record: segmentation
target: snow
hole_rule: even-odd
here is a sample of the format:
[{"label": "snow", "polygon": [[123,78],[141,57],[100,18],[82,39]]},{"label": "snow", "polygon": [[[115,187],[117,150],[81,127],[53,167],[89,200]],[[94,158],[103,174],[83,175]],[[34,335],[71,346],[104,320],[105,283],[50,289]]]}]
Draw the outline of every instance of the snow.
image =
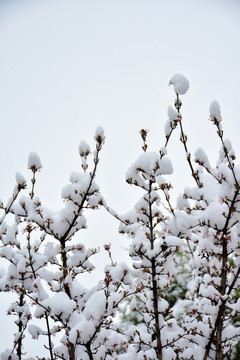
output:
[{"label": "snow", "polygon": [[28,330],[32,337],[32,338],[37,339],[38,339],[39,335],[42,334],[42,329],[35,325],[32,325],[32,324],[28,326]]},{"label": "snow", "polygon": [[72,172],[70,176],[69,181],[72,183],[76,183],[81,182],[81,178],[82,180],[81,175],[83,174],[76,172]]},{"label": "snow", "polygon": [[131,277],[129,276],[130,270],[126,263],[122,262],[121,262],[113,266],[106,265],[104,269],[105,274],[106,273],[109,273],[111,276],[113,283],[119,283],[120,281],[124,281],[125,285],[127,283],[131,283]]},{"label": "snow", "polygon": [[61,346],[54,347],[53,351],[55,352],[53,353],[56,353],[61,357],[59,358],[66,359],[68,358],[68,350],[66,346],[64,345],[59,345]]},{"label": "snow", "polygon": [[104,316],[106,304],[106,297],[104,293],[104,291],[97,291],[93,293],[87,302],[84,312],[84,314],[86,318],[86,320],[94,319],[96,320],[100,320],[102,316]]},{"label": "snow", "polygon": [[24,177],[21,173],[17,172],[15,176],[17,184],[18,185],[22,187],[23,189],[26,185],[26,181]]},{"label": "snow", "polygon": [[20,273],[25,273],[26,269],[26,262],[27,258],[26,260],[23,256],[18,262],[17,267],[17,271]]},{"label": "snow", "polygon": [[97,147],[102,145],[105,141],[104,129],[100,126],[98,126],[95,132],[95,136],[94,137],[97,143],[98,143]]},{"label": "snow", "polygon": [[137,171],[142,171],[149,175],[151,175],[154,171],[154,169],[158,166],[159,158],[158,154],[154,153],[147,152],[139,156],[138,160],[135,163],[135,167]]},{"label": "snow", "polygon": [[210,119],[212,120],[216,119],[218,122],[222,121],[221,112],[219,103],[215,100],[211,102],[209,110],[210,114]]},{"label": "snow", "polygon": [[137,354],[135,349],[133,345],[130,345],[126,354],[122,354],[118,355],[118,359],[121,360],[137,360]]},{"label": "snow", "polygon": [[188,79],[184,76],[180,74],[176,73],[171,79],[170,78],[169,85],[173,85],[174,89],[174,91],[178,94],[183,95],[188,91],[189,87],[189,83]]},{"label": "snow", "polygon": [[199,163],[200,165],[204,165],[209,171],[211,168],[208,158],[205,152],[202,148],[198,148],[195,153],[195,162]]},{"label": "snow", "polygon": [[133,165],[129,168],[126,175],[129,182],[134,183],[134,181],[138,182],[140,186],[145,184],[140,177],[139,173],[143,174],[143,180],[148,179],[146,180],[152,179],[162,174],[170,174],[173,172],[173,168],[171,162],[168,158],[164,157],[161,160],[158,153],[152,152],[145,152],[140,155]]},{"label": "snow", "polygon": [[159,151],[161,154],[166,155],[167,155],[167,148],[165,147],[161,147]]},{"label": "snow", "polygon": [[173,167],[170,159],[166,157],[163,157],[160,161],[160,163],[161,173],[167,175],[171,175],[173,172]]},{"label": "snow", "polygon": [[176,359],[176,354],[173,349],[169,348],[164,348],[163,350],[162,359],[165,360],[172,360]]},{"label": "snow", "polygon": [[[92,320],[94,320],[90,315],[89,318],[88,318],[83,315],[80,315],[77,322],[74,327],[73,325],[72,327],[69,334],[69,340],[74,343],[75,342],[77,337],[80,333],[81,338],[81,342],[88,342],[95,330],[95,326],[96,322]],[[93,306],[95,307],[96,306],[96,302]]]},{"label": "snow", "polygon": [[[1,358],[1,360],[7,360],[11,359],[14,360],[18,360],[19,358],[20,357],[12,353],[12,350],[6,349],[5,351],[0,354]],[[30,360],[29,358],[28,360]]]},{"label": "snow", "polygon": [[[63,321],[67,321],[66,320],[72,313],[76,305],[74,301],[70,299],[66,293],[60,292],[56,294],[51,298],[48,298],[42,301],[41,304],[43,306],[50,309],[52,315],[60,316]],[[42,315],[44,311],[44,309],[43,308],[39,306],[35,312],[35,316],[38,317]]]},{"label": "snow", "polygon": [[179,193],[177,200],[177,208],[181,210],[185,209],[189,209],[190,207],[189,201],[186,199],[180,194]]},{"label": "snow", "polygon": [[90,147],[86,141],[81,141],[79,145],[79,153],[81,157],[85,157],[91,153]]},{"label": "snow", "polygon": [[168,119],[165,124],[164,131],[165,131],[165,135],[168,136],[169,136],[170,133],[172,129],[172,122]]},{"label": "snow", "polygon": [[177,121],[179,119],[179,115],[176,109],[171,106],[169,106],[168,109],[168,115],[169,119],[171,122],[175,120]]},{"label": "snow", "polygon": [[229,213],[228,212],[228,208],[227,204],[221,204],[217,201],[213,202],[211,202],[204,212],[202,216],[202,220],[204,220],[208,223],[210,223],[212,227],[216,227],[215,226],[219,229],[221,229],[224,227],[226,220],[225,214]]},{"label": "snow", "polygon": [[[77,200],[81,201],[82,197],[86,192],[88,188],[91,181],[91,179],[90,174],[73,172],[70,177],[70,184],[65,185],[62,190],[62,194],[61,195],[63,199],[70,199],[73,201],[77,202]],[[93,181],[91,188],[92,193],[94,189],[97,190],[98,188],[94,182]]]},{"label": "snow", "polygon": [[95,132],[95,138],[97,138],[99,136],[103,138],[105,137],[104,134],[104,129],[100,126],[98,126]]},{"label": "snow", "polygon": [[42,167],[42,166],[39,155],[35,152],[31,152],[28,157],[28,168],[32,170],[33,171],[37,171],[41,169]]}]

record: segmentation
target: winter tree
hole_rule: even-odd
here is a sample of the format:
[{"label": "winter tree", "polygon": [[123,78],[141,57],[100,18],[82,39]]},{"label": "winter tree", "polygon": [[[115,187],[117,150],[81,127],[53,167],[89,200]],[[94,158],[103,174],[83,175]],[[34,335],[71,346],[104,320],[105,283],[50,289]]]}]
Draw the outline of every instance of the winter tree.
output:
[{"label": "winter tree", "polygon": [[[17,360],[30,359],[24,350],[27,332],[35,342],[40,336],[45,338],[45,349],[48,359],[91,360],[143,360],[194,359],[205,360],[236,359],[240,333],[239,322],[240,301],[238,297],[240,289],[240,230],[239,225],[240,203],[240,165],[235,165],[235,154],[230,141],[224,138],[220,106],[215,100],[210,104],[210,119],[216,130],[220,145],[219,157],[215,166],[211,165],[203,149],[197,149],[193,158],[189,149],[181,111],[182,101],[180,97],[186,93],[190,82],[183,76],[176,73],[168,83],[173,86],[176,97],[173,107],[168,107],[168,120],[165,126],[166,142],[155,152],[148,151],[147,130],[143,129],[139,132],[143,142],[141,153],[125,174],[127,183],[141,189],[142,196],[133,208],[123,215],[109,207],[96,182],[96,177],[100,153],[105,141],[104,131],[100,126],[94,135],[96,145],[94,150],[83,140],[78,147],[83,172],[71,174],[69,184],[62,189],[63,208],[58,211],[52,211],[44,205],[36,194],[36,177],[42,166],[39,156],[35,153],[29,153],[28,167],[32,174],[29,186],[21,173],[16,173],[16,185],[10,198],[6,204],[1,201],[0,236],[0,254],[3,264],[0,274],[0,292],[11,292],[13,297],[7,313],[13,317],[16,328],[12,346],[1,353],[1,359]],[[109,256],[109,262],[104,269],[104,278],[95,286],[86,289],[81,283],[81,275],[94,270],[94,255],[98,252],[98,248],[87,249],[79,240],[81,231],[87,227],[86,210],[94,210],[102,206],[109,212],[109,222],[113,216],[119,221],[119,232],[128,238],[131,266],[112,260],[110,243],[103,247]],[[173,133],[179,131],[189,169],[189,176],[194,179],[195,186],[184,190],[179,196],[175,207],[171,195],[173,166],[167,154],[167,148]],[[130,314],[127,325],[123,326],[120,313],[124,307],[125,314]]]}]

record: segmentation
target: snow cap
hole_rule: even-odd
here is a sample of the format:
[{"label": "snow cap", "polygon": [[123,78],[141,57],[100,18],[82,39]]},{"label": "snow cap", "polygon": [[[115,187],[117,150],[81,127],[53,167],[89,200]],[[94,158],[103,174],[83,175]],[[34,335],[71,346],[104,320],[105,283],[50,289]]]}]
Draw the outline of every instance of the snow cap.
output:
[{"label": "snow cap", "polygon": [[169,86],[172,85],[174,86],[174,91],[178,94],[182,95],[186,93],[188,91],[189,87],[189,83],[188,79],[184,76],[180,74],[177,73],[171,78],[169,82]]},{"label": "snow cap", "polygon": [[210,114],[210,119],[212,120],[216,119],[219,123],[222,120],[220,107],[219,103],[215,100],[211,102],[209,110]]},{"label": "snow cap", "polygon": [[89,155],[91,152],[90,148],[87,142],[85,141],[81,141],[79,145],[79,153],[81,157],[85,157]]},{"label": "snow cap", "polygon": [[17,184],[19,190],[21,189],[25,189],[27,185],[26,181],[22,174],[18,172],[17,172],[15,176]]},{"label": "snow cap", "polygon": [[95,132],[95,138],[97,142],[102,142],[100,143],[104,142],[105,138],[104,133],[104,129],[100,126],[98,126]]},{"label": "snow cap", "polygon": [[42,167],[42,166],[39,155],[35,152],[31,152],[29,155],[28,160],[28,169],[31,169],[33,171],[37,171],[41,169]]}]

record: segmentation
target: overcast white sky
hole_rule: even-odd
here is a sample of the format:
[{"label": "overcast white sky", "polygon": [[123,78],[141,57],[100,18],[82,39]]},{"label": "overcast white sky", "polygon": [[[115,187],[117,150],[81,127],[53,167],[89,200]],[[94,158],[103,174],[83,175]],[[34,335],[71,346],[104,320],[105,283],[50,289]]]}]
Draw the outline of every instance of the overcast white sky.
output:
[{"label": "overcast white sky", "polygon": [[[1,123],[0,158],[1,164],[0,197],[5,199],[10,195],[14,182],[15,171],[19,171],[28,176],[26,168],[28,152],[37,151],[44,166],[39,177],[38,191],[45,206],[59,209],[61,188],[67,183],[71,172],[80,169],[78,145],[83,138],[93,144],[92,137],[98,124],[105,129],[107,139],[101,158],[97,180],[109,205],[121,213],[132,207],[137,199],[137,192],[125,183],[125,172],[141,151],[141,141],[138,131],[142,128],[149,129],[150,150],[157,150],[164,144],[164,125],[167,118],[167,107],[174,102],[173,89],[168,87],[168,80],[177,72],[184,74],[190,80],[190,90],[183,98],[183,112],[186,131],[189,135],[189,145],[193,152],[200,146],[205,148],[213,161],[217,158],[218,146],[213,128],[208,120],[209,103],[216,98],[221,105],[225,131],[239,155],[239,135],[240,131],[239,108],[240,82],[240,0],[234,0],[144,0],[84,0],[0,0],[0,117]],[[120,261],[125,253],[119,249],[128,243],[117,234],[117,223],[101,210],[90,218],[89,230],[78,237],[89,246],[100,246],[105,243],[113,242],[115,255]],[[168,149],[176,172],[174,179],[178,192],[188,183],[186,170],[181,164],[185,154],[178,144],[178,137],[176,133]]]}]

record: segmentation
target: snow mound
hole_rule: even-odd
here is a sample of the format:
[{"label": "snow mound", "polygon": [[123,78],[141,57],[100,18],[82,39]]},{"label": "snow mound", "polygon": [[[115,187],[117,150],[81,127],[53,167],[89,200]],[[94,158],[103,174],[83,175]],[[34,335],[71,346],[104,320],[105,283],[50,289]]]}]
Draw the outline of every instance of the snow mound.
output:
[{"label": "snow mound", "polygon": [[169,86],[172,85],[174,86],[174,91],[178,94],[182,95],[186,93],[188,91],[189,87],[189,83],[188,79],[184,76],[180,74],[177,73],[171,78],[169,82]]}]

